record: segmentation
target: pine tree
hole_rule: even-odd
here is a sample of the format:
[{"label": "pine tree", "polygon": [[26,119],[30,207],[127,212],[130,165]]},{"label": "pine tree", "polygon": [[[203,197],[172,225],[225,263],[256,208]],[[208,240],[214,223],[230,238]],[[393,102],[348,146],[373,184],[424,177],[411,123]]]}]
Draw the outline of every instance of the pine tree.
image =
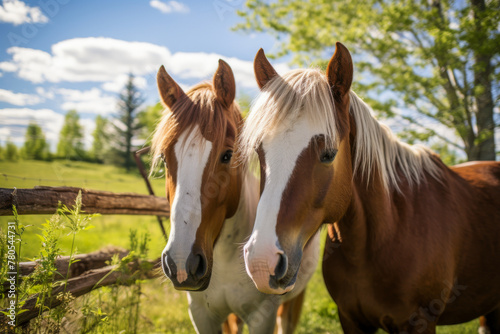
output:
[{"label": "pine tree", "polygon": [[135,85],[133,74],[129,74],[129,77],[123,92],[119,95],[118,112],[113,122],[114,134],[113,143],[115,154],[119,163],[125,167],[128,172],[133,165],[132,152],[132,140],[142,126],[137,118],[138,110],[144,101],[142,95]]}]

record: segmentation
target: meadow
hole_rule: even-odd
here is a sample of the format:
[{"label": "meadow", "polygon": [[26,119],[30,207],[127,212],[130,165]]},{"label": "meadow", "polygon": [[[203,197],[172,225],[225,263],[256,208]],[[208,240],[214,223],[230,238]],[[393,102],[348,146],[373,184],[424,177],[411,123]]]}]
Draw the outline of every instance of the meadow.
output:
[{"label": "meadow", "polygon": [[[123,169],[111,166],[71,161],[42,162],[38,161],[22,161],[18,162],[0,162],[0,188],[30,188],[38,185],[53,186],[70,186],[117,192],[131,192],[147,194],[147,190],[143,180],[137,172],[126,173]],[[176,291],[167,279],[156,279],[141,282],[140,301],[139,333],[194,333],[187,311],[187,301],[185,293]],[[136,230],[140,233],[148,232],[151,237],[149,244],[149,259],[157,258],[166,244],[155,217],[151,216],[115,216],[98,216],[91,221],[94,228],[79,234],[75,244],[79,253],[87,253],[110,245],[128,248],[130,230]],[[329,296],[323,282],[319,265],[309,285],[300,323],[297,333],[342,333],[335,304]],[[42,225],[51,216],[37,215],[20,216],[20,221],[27,227],[22,238],[23,245],[22,260],[27,262],[38,255],[42,246],[39,237]],[[91,300],[105,301],[110,298],[110,289],[106,287],[74,302],[74,307],[77,311],[82,308]],[[478,320],[462,325],[439,327],[437,333],[477,333]],[[151,179],[153,188],[157,196],[165,196],[164,183],[162,178]],[[61,238],[60,244],[63,254],[69,254],[71,246],[70,235]],[[4,232],[8,223],[13,217],[0,217],[0,226]],[[124,323],[119,332],[128,333],[129,328]],[[120,287],[120,293],[127,294],[130,288]],[[106,332],[96,328],[96,332]],[[169,228],[167,220],[165,228]]]}]

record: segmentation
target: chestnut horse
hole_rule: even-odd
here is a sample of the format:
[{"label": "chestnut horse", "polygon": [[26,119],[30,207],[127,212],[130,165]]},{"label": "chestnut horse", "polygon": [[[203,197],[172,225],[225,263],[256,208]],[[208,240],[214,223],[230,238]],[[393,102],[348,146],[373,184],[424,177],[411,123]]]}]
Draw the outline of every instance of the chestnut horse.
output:
[{"label": "chestnut horse", "polygon": [[[403,143],[373,117],[371,109],[350,89],[353,76],[352,59],[347,49],[337,42],[336,51],[329,63],[326,75],[315,69],[292,70],[282,76],[278,75],[260,49],[254,62],[254,69],[261,92],[255,101],[240,138],[243,157],[256,149],[261,163],[264,188],[259,202],[253,234],[244,248],[247,271],[261,291],[279,294],[293,289],[296,272],[303,264],[303,250],[322,225],[328,224],[329,232],[324,252],[323,273],[328,291],[337,304],[342,327],[346,333],[373,333],[379,328],[391,333],[435,333],[436,325],[464,323],[485,313],[492,333],[500,333],[500,162],[473,162],[449,168],[432,152],[421,146],[411,146]],[[279,280],[272,273],[277,271],[281,272]]]},{"label": "chestnut horse", "polygon": [[[198,333],[219,333],[224,320],[232,311],[248,324],[250,333],[273,333],[277,320],[279,332],[292,333],[299,319],[305,285],[314,272],[314,266],[300,274],[300,286],[296,293],[285,296],[268,295],[258,291],[245,271],[242,247],[252,231],[259,195],[258,180],[233,153],[243,120],[235,100],[235,83],[233,73],[228,64],[221,60],[212,82],[198,84],[185,93],[177,83],[168,75],[163,66],[159,70],[157,80],[161,101],[167,107],[155,132],[152,143],[153,157],[163,157],[166,168],[166,192],[171,211],[171,229],[168,242],[161,256],[164,273],[172,282],[176,289],[188,291],[189,311],[194,326]],[[308,256],[311,262],[317,263],[319,256],[319,238],[314,244]],[[284,301],[277,315],[278,309]]]}]

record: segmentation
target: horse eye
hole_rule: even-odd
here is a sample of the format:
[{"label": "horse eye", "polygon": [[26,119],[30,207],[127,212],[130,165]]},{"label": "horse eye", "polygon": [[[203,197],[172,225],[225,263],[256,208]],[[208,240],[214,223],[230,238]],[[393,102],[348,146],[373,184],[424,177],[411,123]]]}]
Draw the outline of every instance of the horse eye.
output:
[{"label": "horse eye", "polygon": [[323,163],[330,163],[334,160],[337,153],[337,151],[336,149],[332,149],[330,150],[326,150],[322,153],[320,157],[320,161]]},{"label": "horse eye", "polygon": [[221,157],[220,162],[221,160],[221,163],[225,164],[229,163],[232,157],[233,151],[231,150],[227,150]]}]

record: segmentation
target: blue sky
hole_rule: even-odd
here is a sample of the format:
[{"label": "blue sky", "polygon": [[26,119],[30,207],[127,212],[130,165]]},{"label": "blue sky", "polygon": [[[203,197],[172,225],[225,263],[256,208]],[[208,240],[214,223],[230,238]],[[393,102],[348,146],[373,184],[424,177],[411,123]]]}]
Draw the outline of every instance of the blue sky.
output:
[{"label": "blue sky", "polygon": [[[0,141],[2,146],[8,138],[21,146],[27,124],[33,119],[41,126],[54,149],[65,112],[70,109],[75,109],[81,114],[81,121],[86,133],[86,146],[90,145],[93,120],[98,114],[110,117],[115,110],[117,96],[129,71],[137,76],[136,82],[146,98],[145,106],[158,102],[155,78],[158,67],[163,64],[174,78],[185,87],[211,77],[217,66],[217,60],[222,57],[232,66],[236,79],[238,92],[255,93],[256,87],[252,67],[252,59],[261,46],[267,51],[273,51],[275,39],[265,34],[251,34],[231,31],[231,27],[242,20],[236,14],[236,10],[241,9],[244,1],[240,0],[179,1],[161,0],[108,0],[104,1],[88,0],[83,1],[71,0],[3,0],[0,9]],[[279,60],[283,63],[275,63],[279,72],[286,70],[285,60]]]}]

